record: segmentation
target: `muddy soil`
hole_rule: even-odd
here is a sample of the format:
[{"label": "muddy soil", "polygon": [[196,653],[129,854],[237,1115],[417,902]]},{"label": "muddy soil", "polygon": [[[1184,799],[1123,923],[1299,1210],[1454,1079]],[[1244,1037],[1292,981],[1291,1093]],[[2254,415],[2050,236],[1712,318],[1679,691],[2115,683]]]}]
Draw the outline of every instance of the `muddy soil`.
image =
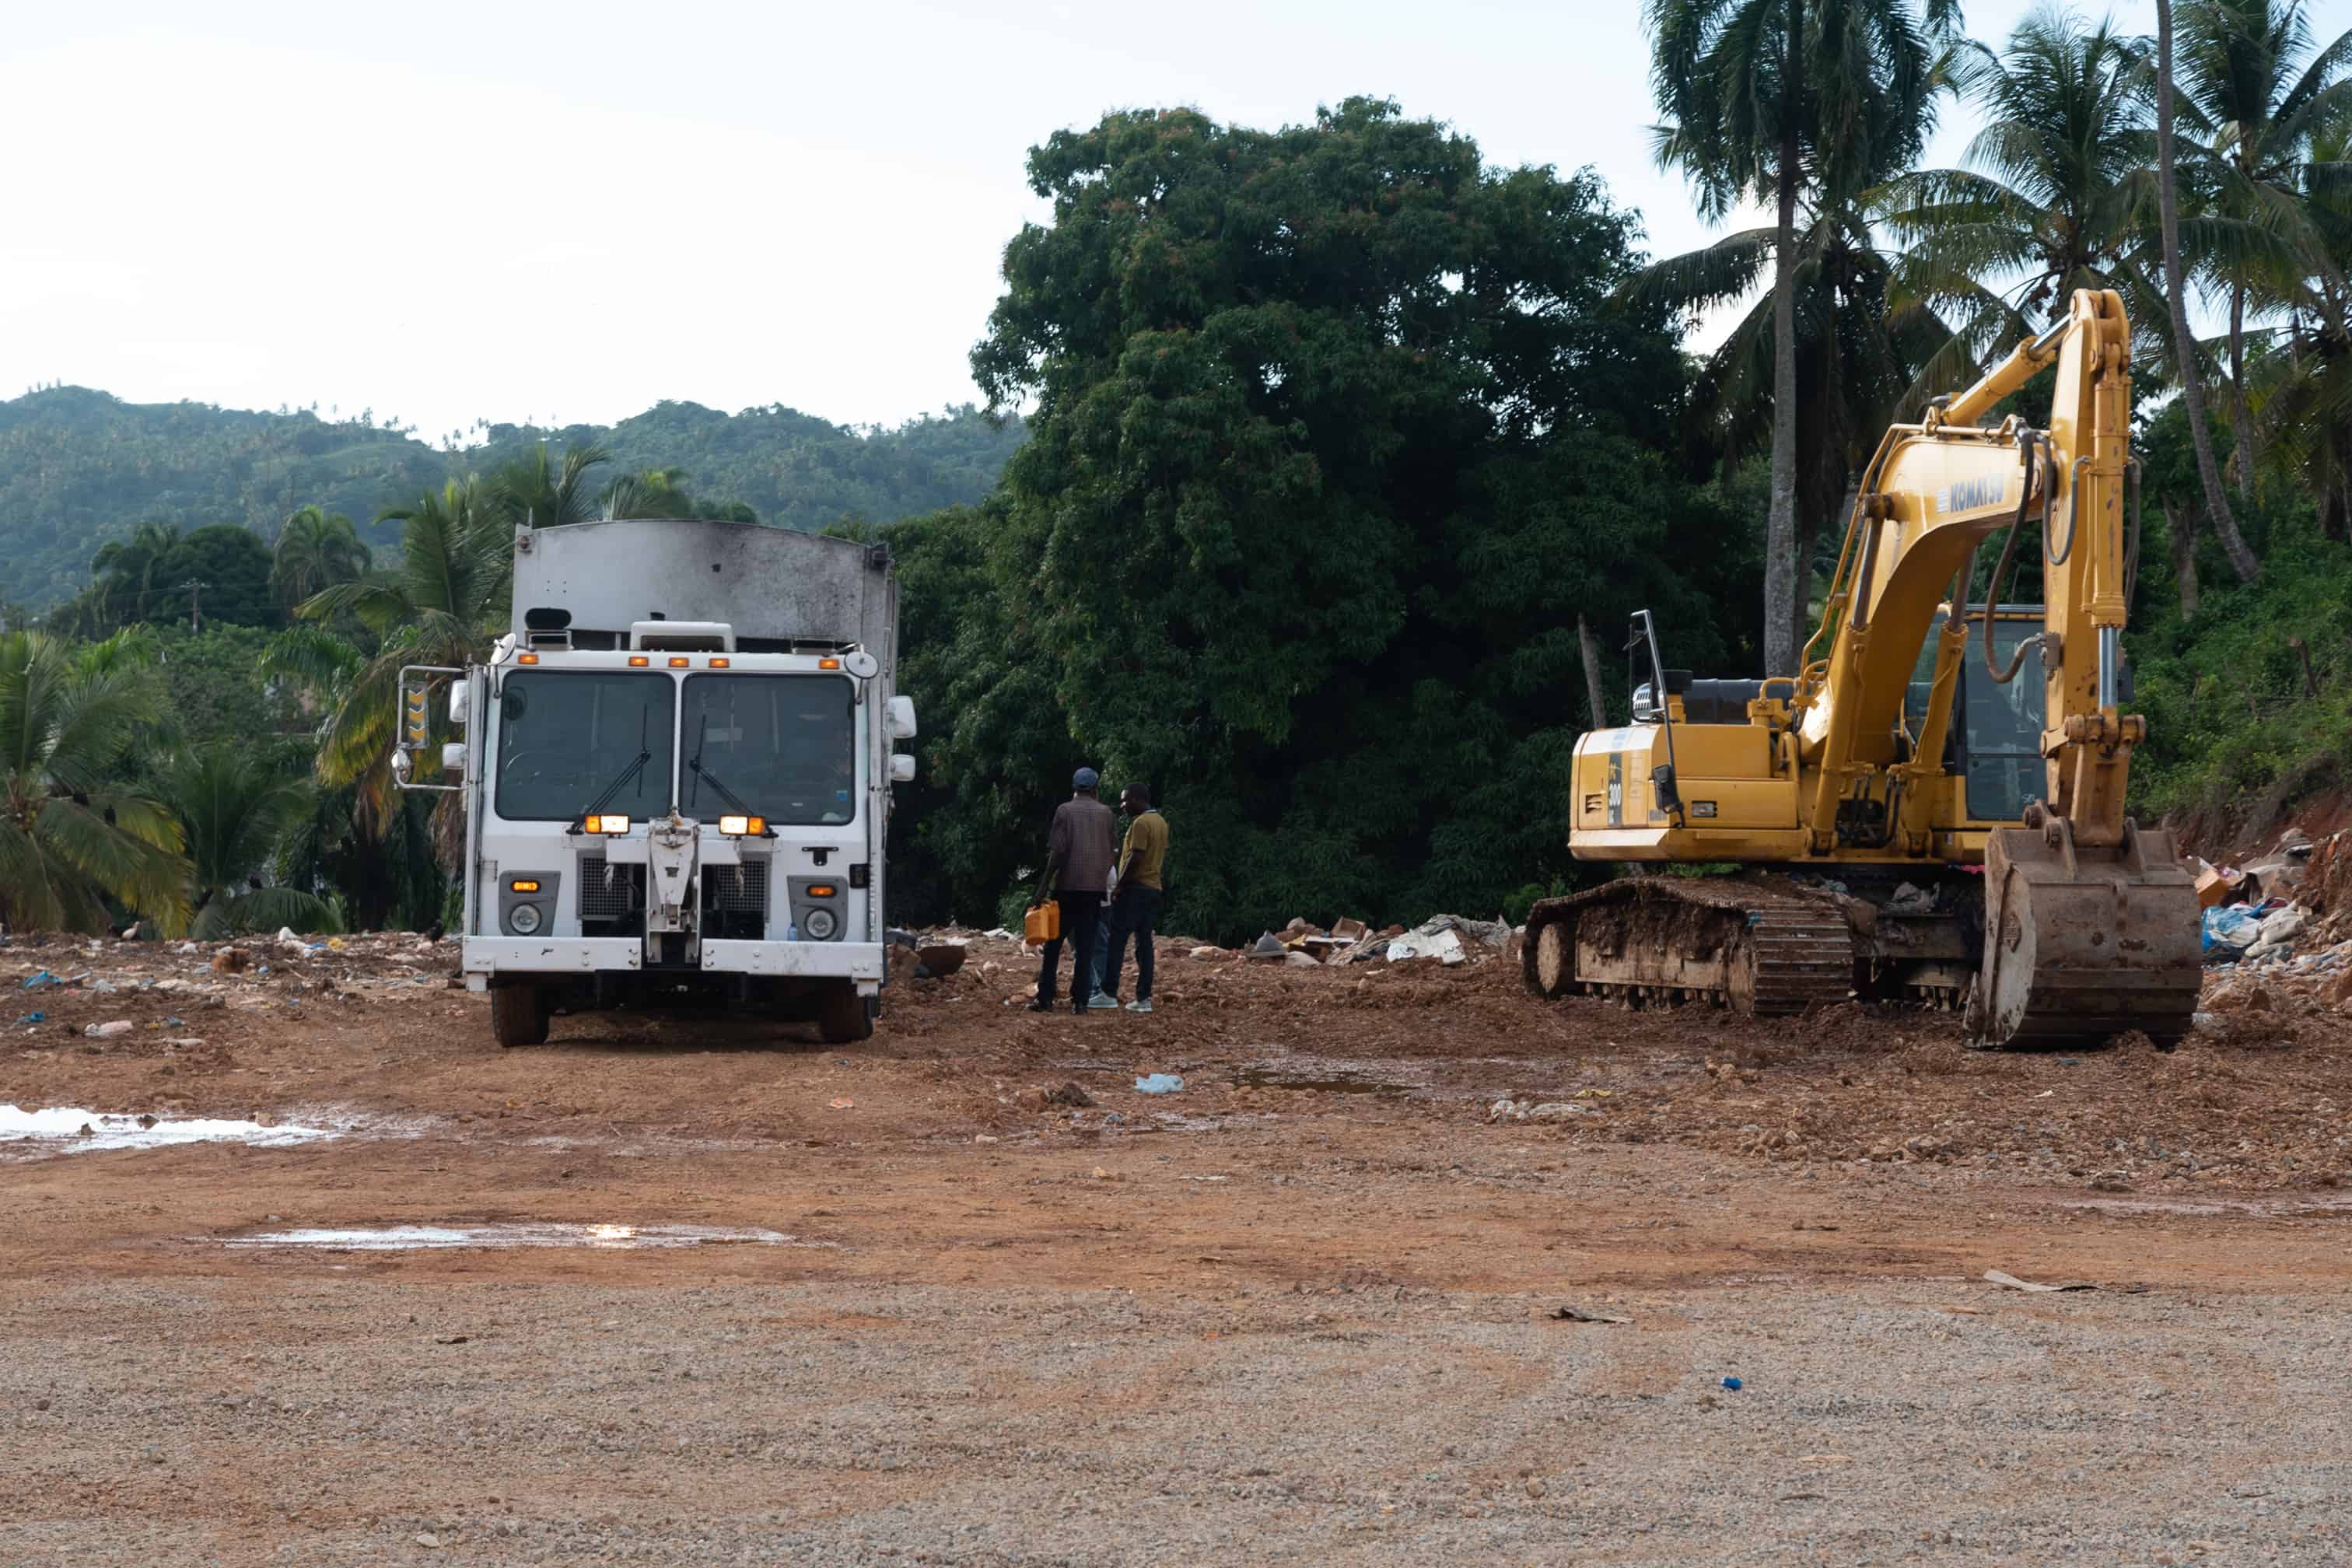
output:
[{"label": "muddy soil", "polygon": [[[1528,998],[1515,959],[1298,968],[1163,956],[1156,1015],[1028,1015],[1021,950],[982,941],[961,974],[899,985],[872,1042],[826,1048],[804,1027],[696,1016],[560,1016],[546,1047],[499,1052],[480,998],[446,988],[454,947],[360,939],[341,952],[258,948],[241,970],[148,947],[0,947],[0,984],[63,976],[0,1005],[0,1104],[315,1128],[333,1136],[269,1148],[226,1142],[77,1152],[70,1137],[0,1144],[0,1562],[288,1563],[2041,1562],[2340,1562],[2347,1554],[2344,1292],[2352,1272],[2352,1022],[2310,990],[2245,991],[2180,1047],[1990,1057],[1963,1051],[1950,1016],[1843,1008],[1777,1024]],[[1984,1282],[1986,1270],[2097,1289],[2031,1295]],[[1175,1094],[1139,1093],[1145,1073],[1181,1075]]]}]

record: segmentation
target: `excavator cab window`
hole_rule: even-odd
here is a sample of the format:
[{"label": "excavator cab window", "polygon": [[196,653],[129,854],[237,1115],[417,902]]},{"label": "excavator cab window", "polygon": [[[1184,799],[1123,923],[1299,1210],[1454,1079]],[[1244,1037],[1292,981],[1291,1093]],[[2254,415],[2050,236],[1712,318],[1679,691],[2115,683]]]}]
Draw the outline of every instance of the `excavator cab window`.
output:
[{"label": "excavator cab window", "polygon": [[[2021,818],[2025,805],[2044,795],[2045,768],[2040,750],[2045,693],[2040,666],[2030,658],[2015,680],[2002,687],[1985,673],[1981,650],[1973,634],[1959,671],[1955,716],[1946,745],[1944,766],[1964,778],[1968,816],[1980,822],[2014,823]],[[1993,646],[1997,660],[2005,665],[2021,641],[2042,626],[2042,609],[2039,605],[2003,604],[1993,619]],[[1939,633],[1945,617],[1939,615],[1906,694],[1906,725],[1915,736],[1923,724],[1932,684],[1936,633]],[[1982,605],[1973,605],[1970,616],[1980,614]]]}]

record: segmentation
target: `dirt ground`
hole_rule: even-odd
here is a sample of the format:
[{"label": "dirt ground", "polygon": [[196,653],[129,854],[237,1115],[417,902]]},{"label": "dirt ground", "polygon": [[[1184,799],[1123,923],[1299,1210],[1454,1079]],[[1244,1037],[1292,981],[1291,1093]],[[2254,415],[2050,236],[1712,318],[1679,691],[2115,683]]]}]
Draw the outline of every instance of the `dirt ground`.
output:
[{"label": "dirt ground", "polygon": [[[446,988],[455,944],[357,938],[342,952],[258,945],[241,972],[148,944],[0,946],[0,1104],[257,1121],[338,1133],[301,1144],[74,1151],[71,1141],[0,1145],[0,1563],[2339,1563],[2352,1553],[2346,1451],[2352,1020],[2313,988],[2221,984],[2207,1022],[2174,1054],[2128,1045],[2064,1056],[1970,1054],[1948,1016],[1845,1008],[1780,1023],[1528,998],[1513,960],[1263,968],[1163,943],[1156,1015],[1030,1016],[1018,946],[981,941],[961,974],[898,985],[872,1042],[826,1048],[802,1029],[722,1019],[559,1016],[546,1047],[499,1052],[481,998]],[[583,1245],[305,1246],[267,1240],[301,1228],[588,1226]],[[731,1227],[749,1238],[643,1247],[658,1226]],[[2097,1289],[2026,1294],[1983,1281],[1987,1270]],[[1139,1093],[1144,1073],[1181,1075],[1175,1094]]]}]

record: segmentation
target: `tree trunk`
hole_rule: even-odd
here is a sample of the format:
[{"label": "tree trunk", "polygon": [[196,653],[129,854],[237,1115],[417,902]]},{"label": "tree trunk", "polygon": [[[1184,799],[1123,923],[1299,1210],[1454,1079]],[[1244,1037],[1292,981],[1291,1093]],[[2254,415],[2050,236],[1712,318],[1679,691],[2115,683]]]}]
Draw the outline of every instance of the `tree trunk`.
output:
[{"label": "tree trunk", "polygon": [[2260,565],[2244,542],[2228,505],[2214,457],[2205,400],[2185,308],[2185,288],[2180,258],[2179,195],[2176,184],[2173,100],[2173,41],[2171,0],[2157,0],[2158,28],[2157,119],[2159,171],[2159,209],[2168,303],[2186,408],[2209,517],[2236,574],[2249,584],[2260,578]]},{"label": "tree trunk", "polygon": [[1606,728],[1609,722],[1599,646],[1583,616],[1579,614],[1577,626],[1582,658],[1591,718],[1590,728],[1596,730]]},{"label": "tree trunk", "polygon": [[1795,224],[1800,150],[1792,129],[1782,140],[1777,219],[1773,293],[1774,350],[1774,414],[1764,575],[1766,675],[1794,676],[1800,650],[1796,546],[1796,329],[1794,317]]},{"label": "tree trunk", "polygon": [[2259,456],[2246,391],[2243,333],[2245,295],[2242,283],[2231,283],[2229,349],[2232,381],[2232,426],[2236,447],[2234,456],[2239,498],[2249,504],[2252,501],[2255,466]]},{"label": "tree trunk", "polygon": [[2181,615],[2184,621],[2195,618],[2199,602],[2199,585],[2196,561],[2196,540],[2194,512],[2172,500],[2163,503]]}]

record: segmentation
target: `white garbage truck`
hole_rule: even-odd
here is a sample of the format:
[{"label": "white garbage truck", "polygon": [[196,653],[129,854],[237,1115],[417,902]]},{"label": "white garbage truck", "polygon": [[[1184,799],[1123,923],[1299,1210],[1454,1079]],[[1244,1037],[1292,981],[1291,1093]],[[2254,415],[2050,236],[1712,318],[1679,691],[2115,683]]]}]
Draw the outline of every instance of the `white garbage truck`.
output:
[{"label": "white garbage truck", "polygon": [[895,692],[897,589],[887,546],[723,520],[618,520],[517,531],[510,626],[479,667],[404,668],[394,776],[402,787],[452,791],[464,823],[462,972],[469,989],[488,991],[495,1037],[505,1047],[543,1043],[554,1010],[713,1003],[779,1020],[815,1023],[828,1044],[868,1036],[886,974],[885,837],[894,784],[914,777],[914,759],[895,747],[917,734],[912,700]]}]

